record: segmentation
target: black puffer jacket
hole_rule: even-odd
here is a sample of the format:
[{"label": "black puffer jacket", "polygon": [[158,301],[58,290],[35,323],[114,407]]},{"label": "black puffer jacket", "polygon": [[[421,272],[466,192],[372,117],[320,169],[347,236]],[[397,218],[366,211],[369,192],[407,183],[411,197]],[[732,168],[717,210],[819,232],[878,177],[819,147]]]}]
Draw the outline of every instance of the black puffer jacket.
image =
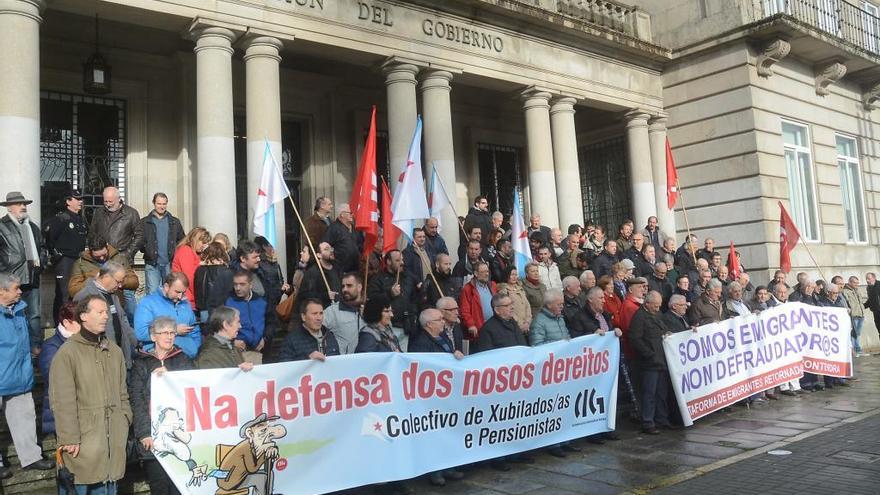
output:
[{"label": "black puffer jacket", "polygon": [[322,352],[326,356],[336,356],[340,355],[340,351],[338,343],[334,334],[326,328],[322,326],[321,330],[322,336],[319,347],[318,339],[312,336],[301,324],[288,333],[279,351],[277,362],[286,362],[304,360],[309,359],[309,355],[313,352],[318,351]]},{"label": "black puffer jacket", "polygon": [[126,254],[129,264],[133,261],[134,255],[142,246],[144,237],[143,228],[139,214],[135,209],[123,203],[119,211],[111,212],[104,208],[97,208],[94,213],[90,230],[90,235],[100,234],[111,245]]},{"label": "black puffer jacket", "polygon": [[360,254],[358,238],[358,232],[348,228],[341,221],[337,220],[329,225],[324,235],[323,241],[329,243],[333,248],[337,265],[343,273],[358,270]]},{"label": "black puffer jacket", "polygon": [[[141,220],[141,226],[143,234],[143,240],[138,249],[144,253],[144,262],[149,265],[154,266],[158,258],[158,246],[156,220],[153,210],[148,215]],[[169,212],[165,214],[168,220],[168,242],[167,251],[169,258],[169,263],[173,257],[178,243],[186,236],[180,221]],[[111,241],[111,245],[115,245]]]},{"label": "black puffer jacket", "polygon": [[484,246],[488,239],[488,235],[492,228],[492,222],[490,213],[472,206],[467,215],[464,222],[464,230],[469,233],[473,227],[480,227],[482,234],[482,243]]},{"label": "black puffer jacket", "polygon": [[195,364],[178,348],[176,347],[161,361],[153,354],[139,350],[135,358],[129,374],[129,398],[133,414],[132,428],[137,442],[137,451],[141,459],[150,459],[154,457],[152,453],[144,449],[139,440],[144,438],[151,437],[150,403],[151,385],[151,377],[154,370],[163,366],[169,371],[195,370]]},{"label": "black puffer jacket", "polygon": [[479,339],[477,347],[479,352],[500,348],[515,346],[528,346],[526,339],[515,320],[503,320],[497,316],[491,316],[484,324],[479,333]]},{"label": "black puffer jacket", "polygon": [[45,266],[46,257],[42,245],[41,231],[37,225],[28,220],[33,234],[38,255],[40,259],[40,267],[28,262],[26,258],[26,251],[23,240],[18,227],[8,214],[0,218],[0,271],[10,273],[19,278],[23,289],[39,287],[41,266]]}]

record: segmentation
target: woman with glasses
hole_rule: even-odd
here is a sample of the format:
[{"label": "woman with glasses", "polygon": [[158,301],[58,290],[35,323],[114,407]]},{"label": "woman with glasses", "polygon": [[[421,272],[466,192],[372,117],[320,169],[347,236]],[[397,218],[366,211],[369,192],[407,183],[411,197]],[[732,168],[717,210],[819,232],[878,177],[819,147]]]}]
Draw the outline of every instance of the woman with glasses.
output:
[{"label": "woman with glasses", "polygon": [[167,454],[163,447],[156,446],[155,450],[150,414],[150,393],[152,376],[161,376],[168,371],[175,371],[196,369],[193,363],[175,344],[177,322],[172,317],[160,316],[154,320],[150,326],[150,339],[156,345],[149,351],[139,350],[134,360],[130,375],[129,393],[133,416],[132,429],[138,442],[136,446],[138,455],[146,473],[151,493],[156,494],[180,494],[173,483],[155,457],[154,453]]},{"label": "woman with glasses", "polygon": [[379,296],[368,299],[364,306],[362,317],[366,324],[361,328],[355,353],[372,352],[402,352],[400,344],[392,329],[391,321],[394,315],[391,306],[391,301],[383,296]]}]

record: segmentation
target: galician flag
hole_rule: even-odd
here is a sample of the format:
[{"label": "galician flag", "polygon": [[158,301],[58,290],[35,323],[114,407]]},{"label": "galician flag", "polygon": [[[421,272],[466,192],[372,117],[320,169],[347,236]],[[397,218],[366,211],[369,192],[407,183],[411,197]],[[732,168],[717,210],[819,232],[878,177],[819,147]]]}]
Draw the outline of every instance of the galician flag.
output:
[{"label": "galician flag", "polygon": [[515,264],[520,278],[525,277],[525,267],[532,259],[530,246],[528,240],[528,232],[525,226],[519,198],[519,192],[515,188],[513,211],[511,217],[511,232],[512,248],[514,252]]},{"label": "galician flag", "polygon": [[263,162],[260,185],[257,192],[257,201],[254,216],[254,233],[267,239],[272,246],[277,246],[277,241],[275,219],[275,203],[282,202],[290,193],[282,176],[281,169],[272,152],[268,138],[265,143]]},{"label": "galician flag", "polygon": [[438,223],[438,227],[442,227],[440,212],[451,205],[450,199],[436,169],[436,164],[432,164],[431,179],[428,188],[428,198],[429,216],[436,219]]},{"label": "galician flag", "polygon": [[394,225],[398,227],[407,238],[412,242],[412,231],[415,221],[428,218],[430,213],[426,199],[421,164],[421,147],[422,125],[421,117],[419,115],[413,138],[404,169],[399,177],[397,187],[394,193],[391,207]]}]

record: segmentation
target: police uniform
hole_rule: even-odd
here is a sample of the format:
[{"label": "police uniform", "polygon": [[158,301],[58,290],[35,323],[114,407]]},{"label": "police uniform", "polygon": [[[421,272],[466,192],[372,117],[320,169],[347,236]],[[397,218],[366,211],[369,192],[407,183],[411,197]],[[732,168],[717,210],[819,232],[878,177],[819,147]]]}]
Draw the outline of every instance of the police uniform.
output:
[{"label": "police uniform", "polygon": [[[44,235],[55,270],[56,282],[53,315],[56,319],[60,308],[69,298],[68,287],[72,266],[86,248],[87,229],[82,216],[65,208],[49,220],[44,227]],[[65,197],[65,201],[71,198],[82,199],[80,191],[74,190]]]}]

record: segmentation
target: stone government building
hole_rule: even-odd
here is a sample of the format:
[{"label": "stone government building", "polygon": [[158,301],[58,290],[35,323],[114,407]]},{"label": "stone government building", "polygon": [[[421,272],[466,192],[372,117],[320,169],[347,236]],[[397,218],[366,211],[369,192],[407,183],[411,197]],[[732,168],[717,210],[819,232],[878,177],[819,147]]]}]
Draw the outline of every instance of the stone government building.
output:
[{"label": "stone government building", "polygon": [[[874,107],[880,97],[880,3],[834,0],[641,0],[639,8],[606,0],[163,0],[0,0],[0,159],[4,190],[20,190],[34,199],[33,216],[47,218],[70,181],[85,192],[87,209],[100,206],[103,186],[118,184],[126,202],[146,215],[153,191],[165,191],[186,229],[199,225],[235,236],[249,235],[266,138],[282,165],[287,182],[304,215],[319,195],[347,202],[367,130],[371,104],[378,105],[379,166],[384,176],[396,178],[405,159],[418,114],[424,118],[423,162],[427,172],[434,163],[463,216],[475,194],[486,193],[493,208],[511,211],[513,186],[521,186],[524,202],[548,224],[562,227],[588,219],[615,228],[627,216],[640,224],[656,213],[664,231],[683,240],[684,215],[666,209],[664,141],[668,133],[679,170],[691,227],[701,239],[710,234],[722,248],[733,238],[757,281],[766,281],[778,263],[778,200],[787,205],[827,276],[877,270],[880,229],[880,163]],[[286,234],[278,247],[289,258],[302,241],[290,205],[277,221]],[[816,272],[802,246],[793,252],[794,269]],[[449,210],[443,225],[455,225]]]}]

